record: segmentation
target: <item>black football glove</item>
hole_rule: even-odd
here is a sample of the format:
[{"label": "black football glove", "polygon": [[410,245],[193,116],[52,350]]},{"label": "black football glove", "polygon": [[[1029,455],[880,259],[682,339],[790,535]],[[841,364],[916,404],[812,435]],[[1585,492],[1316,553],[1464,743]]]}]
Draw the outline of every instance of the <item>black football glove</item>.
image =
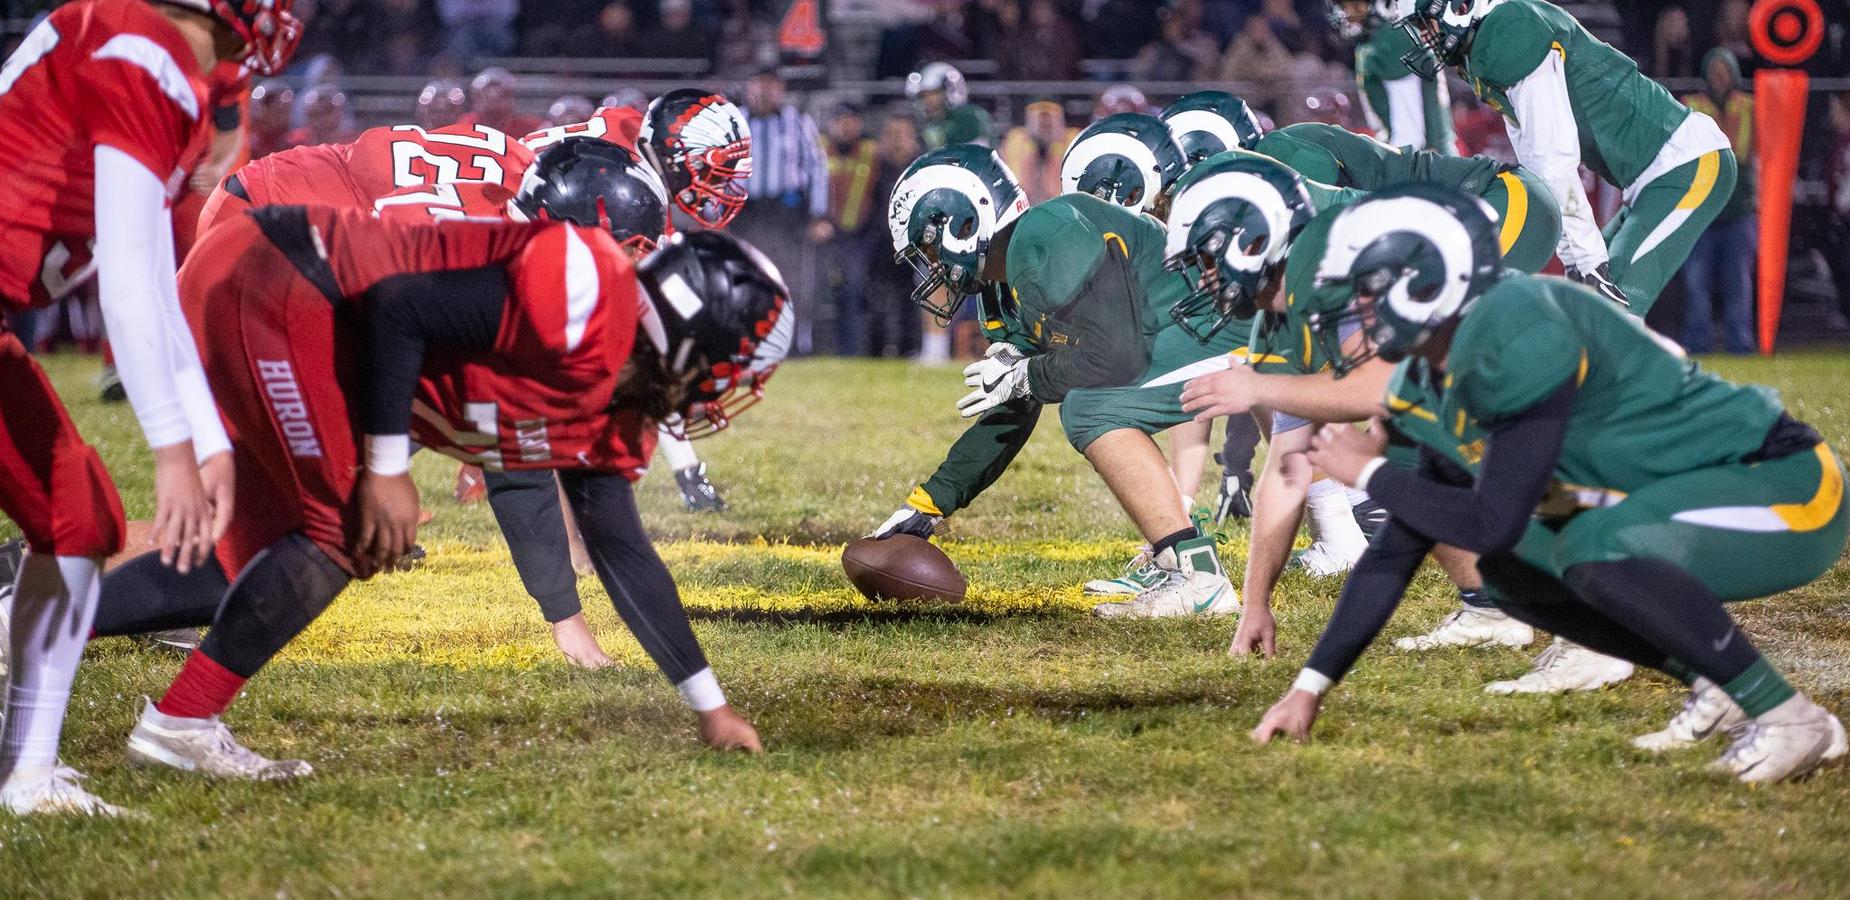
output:
[{"label": "black football glove", "polygon": [[1603,263],[1590,273],[1569,268],[1566,273],[1567,278],[1592,289],[1608,300],[1626,309],[1630,309],[1631,305],[1625,294],[1612,279],[1609,263]]}]

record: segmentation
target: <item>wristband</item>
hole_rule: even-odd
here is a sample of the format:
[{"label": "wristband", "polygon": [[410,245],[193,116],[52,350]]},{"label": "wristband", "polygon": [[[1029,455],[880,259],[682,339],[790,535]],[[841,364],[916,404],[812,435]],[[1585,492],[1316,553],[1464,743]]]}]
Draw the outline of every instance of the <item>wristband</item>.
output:
[{"label": "wristband", "polygon": [[727,700],[712,670],[708,666],[678,684],[677,689],[688,706],[697,712],[711,711],[727,705]]},{"label": "wristband", "polygon": [[366,469],[371,474],[389,477],[404,475],[409,471],[410,442],[408,435],[365,435]]},{"label": "wristband", "polygon": [[1319,672],[1309,668],[1304,668],[1300,672],[1293,684],[1293,689],[1306,691],[1320,697],[1330,689],[1334,684],[1333,680]]},{"label": "wristband", "polygon": [[1366,492],[1368,482],[1379,468],[1388,462],[1387,458],[1378,456],[1365,463],[1360,472],[1354,485],[1356,489]]}]

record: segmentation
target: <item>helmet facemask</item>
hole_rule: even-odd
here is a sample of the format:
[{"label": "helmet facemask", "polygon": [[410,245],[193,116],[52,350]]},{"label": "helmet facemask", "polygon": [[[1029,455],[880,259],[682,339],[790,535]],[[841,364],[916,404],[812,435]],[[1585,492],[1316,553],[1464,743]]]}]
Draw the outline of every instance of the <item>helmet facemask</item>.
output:
[{"label": "helmet facemask", "polygon": [[1027,209],[1027,201],[1013,175],[989,149],[977,145],[953,144],[927,153],[911,165],[896,183],[888,209],[888,225],[897,263],[911,267],[920,282],[911,295],[912,302],[931,313],[940,325],[948,325],[969,296],[980,291],[988,284],[983,274],[994,235],[1011,224]]},{"label": "helmet facemask", "polygon": [[[1300,183],[1290,182],[1295,189],[1290,199],[1273,179],[1259,173],[1269,167],[1284,168],[1268,158],[1256,157],[1237,170],[1216,172],[1182,187],[1171,214],[1166,268],[1184,275],[1191,293],[1170,310],[1172,320],[1204,343],[1233,321],[1256,315],[1260,297],[1273,288],[1283,273],[1293,239],[1309,218],[1309,201]],[[1200,317],[1212,314],[1205,324]]]},{"label": "helmet facemask", "polygon": [[1402,57],[1402,62],[1411,70],[1429,80],[1437,79],[1443,67],[1462,65],[1469,50],[1470,42],[1478,23],[1488,11],[1488,0],[1399,0],[1399,9],[1403,14],[1398,24],[1411,38],[1415,48]]}]

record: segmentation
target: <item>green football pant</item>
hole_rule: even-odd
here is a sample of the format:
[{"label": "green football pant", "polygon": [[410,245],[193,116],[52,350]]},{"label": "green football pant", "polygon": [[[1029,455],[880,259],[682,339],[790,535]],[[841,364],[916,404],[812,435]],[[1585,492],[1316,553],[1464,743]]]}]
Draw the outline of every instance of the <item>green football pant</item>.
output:
[{"label": "green football pant", "polygon": [[1614,281],[1625,294],[1634,314],[1644,318],[1672,277],[1680,270],[1698,239],[1718,215],[1733,193],[1737,176],[1737,161],[1731,150],[1717,150],[1704,155],[1653,180],[1606,225],[1605,233]]},{"label": "green football pant", "polygon": [[1531,274],[1537,273],[1554,257],[1562,229],[1559,205],[1553,193],[1540,178],[1526,168],[1519,168],[1511,172],[1500,173],[1483,198],[1498,214],[1500,247],[1505,268]]},{"label": "green football pant", "polygon": [[1662,560],[1687,571],[1726,602],[1763,597],[1806,585],[1828,571],[1843,552],[1850,523],[1844,502],[1844,467],[1827,445],[1766,462],[1717,466],[1668,477],[1624,497],[1614,505],[1579,513],[1558,527],[1539,523],[1531,526],[1514,552],[1525,560],[1559,578],[1578,564],[1642,558]]},{"label": "green football pant", "polygon": [[[1230,355],[1237,366],[1247,351],[1242,345],[1228,352],[1219,348],[1227,340],[1218,335],[1207,349],[1181,329],[1172,327],[1159,334],[1155,343],[1156,360],[1137,384],[1123,387],[1074,389],[1060,403],[1061,422],[1070,444],[1081,453],[1097,438],[1116,429],[1133,428],[1150,436],[1193,420],[1194,414],[1182,409],[1180,394],[1189,379],[1226,368],[1223,360]],[[1190,353],[1198,358],[1192,361],[1182,361]],[[1202,358],[1203,351],[1215,351]],[[1180,343],[1187,340],[1192,349]]]}]

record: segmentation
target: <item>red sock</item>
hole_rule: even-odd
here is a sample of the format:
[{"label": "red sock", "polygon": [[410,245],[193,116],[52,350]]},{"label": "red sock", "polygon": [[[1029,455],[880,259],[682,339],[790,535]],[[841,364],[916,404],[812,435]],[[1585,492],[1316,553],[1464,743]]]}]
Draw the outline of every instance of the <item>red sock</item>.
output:
[{"label": "red sock", "polygon": [[194,649],[164,696],[156,705],[156,709],[165,715],[190,718],[204,718],[219,715],[229,707],[247,680],[225,668],[198,650]]}]

